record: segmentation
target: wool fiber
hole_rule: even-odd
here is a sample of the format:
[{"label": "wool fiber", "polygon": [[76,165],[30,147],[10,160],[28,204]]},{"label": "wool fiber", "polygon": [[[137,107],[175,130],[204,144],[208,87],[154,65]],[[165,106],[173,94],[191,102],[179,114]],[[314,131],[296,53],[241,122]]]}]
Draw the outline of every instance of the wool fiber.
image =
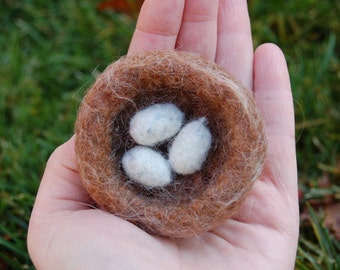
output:
[{"label": "wool fiber", "polygon": [[[86,94],[79,109],[75,127],[76,137],[75,149],[79,171],[83,185],[98,207],[127,220],[152,234],[170,238],[184,238],[197,235],[215,228],[229,218],[233,217],[251,190],[254,182],[260,176],[266,155],[267,143],[264,130],[264,125],[255,103],[253,94],[231,75],[217,65],[196,54],[186,52],[168,51],[157,52],[149,51],[123,57],[106,68]],[[149,188],[130,180],[123,169],[122,158],[127,151],[138,145],[129,134],[129,121],[139,110],[159,103],[172,103],[182,111],[187,119],[193,120],[204,116],[212,138],[210,149],[201,169],[189,175],[177,174],[167,186]],[[160,149],[163,155],[169,149]]]},{"label": "wool fiber", "polygon": [[167,140],[177,134],[181,127],[184,119],[184,114],[174,105],[170,103],[163,104],[155,104],[140,111],[136,113],[130,122],[130,127],[129,131],[131,136],[135,141],[137,143],[142,145],[151,146],[161,143]]},{"label": "wool fiber", "polygon": [[171,182],[171,172],[169,164],[167,160],[159,153],[152,149],[148,147],[142,146],[136,146],[125,153],[122,159],[122,163],[123,167],[129,178],[141,184],[145,185],[149,187],[159,187],[167,185]]},{"label": "wool fiber", "polygon": [[169,153],[169,159],[171,166],[175,171],[176,173],[186,175],[191,174],[201,169],[202,165],[206,158],[211,145],[212,140],[210,131],[205,124],[205,118],[201,118],[185,125],[181,130],[174,140],[170,148]]}]

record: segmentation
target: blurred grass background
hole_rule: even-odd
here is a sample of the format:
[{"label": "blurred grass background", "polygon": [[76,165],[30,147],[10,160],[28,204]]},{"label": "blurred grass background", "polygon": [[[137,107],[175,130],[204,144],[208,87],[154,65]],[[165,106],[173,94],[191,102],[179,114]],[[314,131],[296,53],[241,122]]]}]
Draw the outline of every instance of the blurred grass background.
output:
[{"label": "blurred grass background", "polygon": [[[37,189],[47,158],[53,150],[72,135],[74,122],[78,105],[86,89],[93,81],[95,76],[111,62],[125,54],[135,25],[135,18],[109,10],[101,12],[96,8],[99,1],[64,0],[56,1],[34,0],[2,0],[0,4],[0,225],[0,269],[34,269],[27,252],[26,243],[27,225]],[[340,196],[340,68],[339,64],[340,0],[285,0],[271,1],[249,0],[255,46],[265,42],[274,42],[283,49],[289,65],[295,102],[301,217],[301,232],[296,264],[296,269],[340,269],[340,244],[335,238],[336,233],[325,226],[324,206],[339,202]]]}]

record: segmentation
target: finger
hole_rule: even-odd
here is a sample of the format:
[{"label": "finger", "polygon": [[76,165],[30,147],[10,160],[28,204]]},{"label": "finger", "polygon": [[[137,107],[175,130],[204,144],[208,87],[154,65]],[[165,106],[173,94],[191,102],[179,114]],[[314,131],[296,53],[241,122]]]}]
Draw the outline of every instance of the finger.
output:
[{"label": "finger", "polygon": [[139,51],[152,50],[170,50],[174,49],[181,23],[184,6],[184,0],[173,0],[169,1],[157,0],[146,0],[143,5],[138,19],[136,29],[132,38],[129,49],[129,54],[135,53]]},{"label": "finger", "polygon": [[45,171],[40,185],[35,204],[34,211],[37,211],[41,213],[52,213],[65,210],[78,210],[87,209],[91,201],[87,193],[83,187],[78,172],[78,167],[76,161],[74,146],[74,136],[69,141],[58,147],[52,154],[47,163]]},{"label": "finger", "polygon": [[205,56],[209,59],[213,61],[215,60],[217,37],[217,22],[218,4],[218,0],[186,0],[185,4],[181,28],[178,38],[176,48],[182,50],[192,51]]},{"label": "finger", "polygon": [[270,181],[281,190],[289,193],[295,196],[297,193],[297,178],[296,165],[295,142],[294,114],[292,94],[287,66],[284,55],[278,47],[272,44],[266,44],[261,46],[256,50],[254,60],[254,82],[255,98],[265,123],[267,137],[268,139],[268,152],[267,161],[264,174],[269,176],[263,181]]},{"label": "finger", "polygon": [[216,59],[216,63],[222,66],[226,70],[234,75],[239,80],[244,83],[247,88],[252,89],[253,65],[253,49],[250,23],[247,5],[247,0],[220,0],[219,3],[218,26],[218,37]]}]

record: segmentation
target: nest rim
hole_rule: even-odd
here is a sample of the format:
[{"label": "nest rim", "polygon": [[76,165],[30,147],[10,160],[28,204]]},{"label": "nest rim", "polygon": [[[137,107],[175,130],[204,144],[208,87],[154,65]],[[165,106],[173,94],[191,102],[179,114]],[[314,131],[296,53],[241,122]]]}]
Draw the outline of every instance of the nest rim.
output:
[{"label": "nest rim", "polygon": [[[83,185],[98,206],[137,225],[146,231],[156,235],[173,238],[183,238],[199,234],[215,227],[235,214],[261,172],[266,153],[266,142],[263,123],[250,90],[246,89],[243,85],[215,64],[195,54],[175,51],[163,52],[152,51],[123,57],[108,67],[97,79],[84,98],[78,113],[76,124],[76,154]],[[206,117],[214,138],[212,148],[201,171],[189,177],[177,177],[173,185],[169,188],[154,189],[150,190],[131,183],[124,174],[121,167],[120,159],[124,151],[132,147],[134,143],[128,136],[126,122],[138,109],[160,102],[171,102],[180,108],[191,120],[202,116]],[[182,181],[188,181],[185,186]]]}]

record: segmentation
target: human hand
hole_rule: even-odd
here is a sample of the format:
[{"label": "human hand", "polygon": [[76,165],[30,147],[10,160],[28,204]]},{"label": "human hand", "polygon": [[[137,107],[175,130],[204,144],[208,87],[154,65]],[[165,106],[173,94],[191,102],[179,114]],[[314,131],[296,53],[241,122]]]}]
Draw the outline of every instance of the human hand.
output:
[{"label": "human hand", "polygon": [[262,45],[253,53],[251,32],[246,0],[146,0],[140,14],[136,30],[130,45],[129,54],[144,50],[187,50],[197,52],[214,61],[231,73],[253,91],[259,109],[265,123],[268,142],[268,154],[263,173],[236,216],[226,221],[216,229],[193,238],[178,240],[171,240],[152,236],[130,223],[115,216],[93,208],[89,197],[82,186],[75,159],[74,144],[74,137],[57,149],[50,157],[40,186],[31,218],[28,235],[28,245],[31,258],[38,269],[288,269],[292,269],[294,265],[298,234],[298,208],[293,105],[288,72],[284,57],[279,48],[271,44]]}]

